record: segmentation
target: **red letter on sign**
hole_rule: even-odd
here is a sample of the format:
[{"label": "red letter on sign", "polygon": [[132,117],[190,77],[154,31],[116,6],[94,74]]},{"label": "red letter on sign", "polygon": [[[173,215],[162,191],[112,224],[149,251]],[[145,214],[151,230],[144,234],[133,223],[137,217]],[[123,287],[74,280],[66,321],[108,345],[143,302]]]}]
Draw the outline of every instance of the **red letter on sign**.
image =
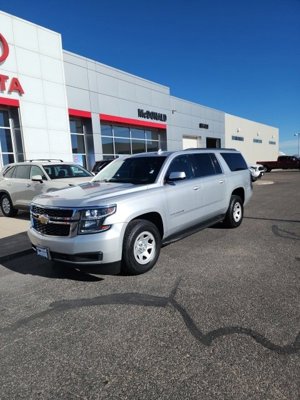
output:
[{"label": "red letter on sign", "polygon": [[9,48],[8,44],[6,40],[3,36],[4,35],[0,34],[0,42],[2,45],[2,55],[0,57],[0,63],[4,62],[8,56],[9,54]]},{"label": "red letter on sign", "polygon": [[8,91],[10,93],[14,91],[20,92],[19,93],[20,95],[24,94],[24,91],[18,79],[19,78],[12,78]]},{"label": "red letter on sign", "polygon": [[6,81],[7,81],[9,77],[5,75],[1,75],[0,73],[0,91],[5,91],[6,89]]}]

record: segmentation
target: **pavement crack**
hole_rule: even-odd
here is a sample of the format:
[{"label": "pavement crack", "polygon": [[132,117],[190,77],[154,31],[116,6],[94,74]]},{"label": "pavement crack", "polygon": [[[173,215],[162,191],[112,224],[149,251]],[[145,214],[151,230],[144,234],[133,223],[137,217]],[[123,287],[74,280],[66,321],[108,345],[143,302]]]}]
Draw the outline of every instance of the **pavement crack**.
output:
[{"label": "pavement crack", "polygon": [[109,305],[131,305],[135,306],[165,308],[171,306],[179,313],[184,322],[186,327],[192,336],[201,344],[207,346],[211,346],[215,340],[221,337],[236,334],[248,336],[265,348],[280,354],[294,354],[300,350],[300,331],[297,335],[293,343],[281,346],[272,342],[261,334],[252,329],[239,326],[232,326],[222,327],[212,330],[207,333],[203,333],[198,327],[196,323],[185,308],[179,302],[175,300],[175,296],[181,279],[178,279],[169,297],[158,296],[138,293],[118,293],[100,296],[93,298],[88,298],[69,300],[62,300],[51,303],[48,309],[28,317],[19,320],[9,326],[0,329],[0,333],[11,332],[38,319],[43,318],[52,313],[61,312],[86,307]]}]

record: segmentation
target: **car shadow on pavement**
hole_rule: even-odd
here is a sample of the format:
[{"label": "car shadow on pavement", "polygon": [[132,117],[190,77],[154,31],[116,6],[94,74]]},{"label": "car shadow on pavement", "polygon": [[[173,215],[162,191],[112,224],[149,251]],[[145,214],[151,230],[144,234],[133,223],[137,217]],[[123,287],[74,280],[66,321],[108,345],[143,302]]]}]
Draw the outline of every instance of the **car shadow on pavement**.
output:
[{"label": "car shadow on pavement", "polygon": [[[29,222],[30,218],[30,212],[28,211],[19,210],[18,214],[16,216],[12,217],[10,217],[10,218],[18,220],[28,220]],[[1,217],[5,218],[1,211],[0,209],[0,217]]]},{"label": "car shadow on pavement", "polygon": [[63,265],[59,265],[53,264],[48,261],[43,260],[36,262],[37,261],[32,262],[32,254],[27,256],[19,257],[11,260],[3,261],[1,265],[6,268],[16,273],[27,275],[32,275],[39,276],[47,278],[56,279],[62,279],[75,281],[88,282],[98,282],[104,280],[104,278],[97,276],[91,274],[91,273],[67,266]]}]

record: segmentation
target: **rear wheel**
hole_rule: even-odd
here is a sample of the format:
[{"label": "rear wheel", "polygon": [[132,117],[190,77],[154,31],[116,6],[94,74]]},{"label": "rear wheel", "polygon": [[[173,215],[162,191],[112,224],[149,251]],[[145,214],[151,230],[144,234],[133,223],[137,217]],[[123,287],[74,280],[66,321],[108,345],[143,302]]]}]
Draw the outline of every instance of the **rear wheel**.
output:
[{"label": "rear wheel", "polygon": [[0,203],[1,209],[2,212],[5,217],[12,217],[18,214],[18,210],[14,208],[11,200],[8,194],[3,194],[1,197]]},{"label": "rear wheel", "polygon": [[128,224],[125,234],[123,244],[123,253],[122,260],[124,272],[134,275],[145,273],[155,265],[159,256],[161,245],[161,236],[156,226],[152,222],[144,220],[134,220]]},{"label": "rear wheel", "polygon": [[236,195],[232,195],[231,198],[230,202],[224,221],[224,225],[229,228],[233,228],[237,227],[242,223],[243,215],[243,205],[242,201],[240,197]]}]

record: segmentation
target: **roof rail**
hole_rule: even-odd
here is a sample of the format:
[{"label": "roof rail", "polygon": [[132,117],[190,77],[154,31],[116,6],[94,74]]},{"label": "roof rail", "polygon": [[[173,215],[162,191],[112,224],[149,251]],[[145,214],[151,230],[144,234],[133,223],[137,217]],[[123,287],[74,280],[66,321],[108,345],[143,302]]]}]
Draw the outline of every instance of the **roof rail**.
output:
[{"label": "roof rail", "polygon": [[198,147],[194,148],[187,148],[183,150],[203,150],[201,151],[205,150],[209,151],[218,150],[224,151],[225,150],[234,151],[238,151],[234,148],[201,148]]},{"label": "roof rail", "polygon": [[64,162],[63,160],[59,159],[32,159],[28,160],[24,160],[27,162],[41,161],[45,161],[50,162],[55,161]]}]

